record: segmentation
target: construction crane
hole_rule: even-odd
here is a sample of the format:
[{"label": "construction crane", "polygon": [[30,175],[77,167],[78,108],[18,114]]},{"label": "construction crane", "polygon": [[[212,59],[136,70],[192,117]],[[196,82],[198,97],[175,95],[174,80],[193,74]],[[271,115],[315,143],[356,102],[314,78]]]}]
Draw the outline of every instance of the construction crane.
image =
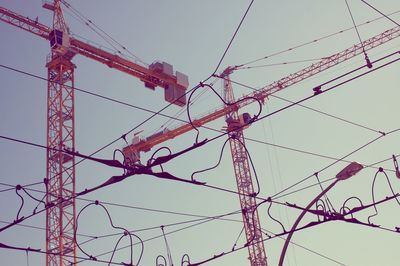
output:
[{"label": "construction crane", "polygon": [[[235,100],[233,93],[230,75],[238,67],[229,67],[224,70],[220,76],[224,81],[224,92],[225,100],[228,104],[205,116],[198,119],[193,120],[191,124],[185,124],[171,130],[167,129],[152,135],[146,138],[135,134],[130,145],[126,146],[123,150],[124,155],[129,158],[131,162],[139,162],[141,153],[150,151],[152,147],[174,138],[192,130],[194,125],[199,127],[224,116],[225,118],[230,144],[240,203],[242,211],[242,216],[246,235],[250,264],[252,266],[267,266],[267,258],[262,238],[262,234],[258,212],[256,205],[255,196],[248,156],[245,147],[245,139],[242,130],[249,126],[252,121],[251,117],[245,113],[240,114],[239,109],[257,101],[264,103],[268,96],[315,75],[378,46],[390,41],[400,36],[400,27],[395,27],[368,39],[345,50],[328,57],[301,70],[270,84],[259,90]],[[366,65],[370,68],[372,67],[371,63],[366,56]],[[314,92],[318,93],[321,88],[315,88]]]},{"label": "construction crane", "polygon": [[76,210],[74,197],[75,193],[75,158],[66,153],[61,152],[61,150],[75,151],[74,73],[75,65],[70,61],[74,56],[79,54],[140,79],[146,87],[153,90],[157,87],[163,88],[166,101],[183,107],[186,103],[185,92],[188,86],[188,77],[177,70],[174,74],[173,66],[165,62],[156,62],[147,67],[143,66],[119,56],[93,46],[70,36],[70,32],[65,22],[61,6],[62,0],[43,1],[43,7],[53,12],[53,24],[52,28],[7,9],[0,6],[0,20],[27,31],[50,41],[51,53],[48,58],[46,66],[48,70],[47,128],[47,168],[45,181],[46,191],[46,266],[53,266],[76,265],[76,243],[74,237]]}]

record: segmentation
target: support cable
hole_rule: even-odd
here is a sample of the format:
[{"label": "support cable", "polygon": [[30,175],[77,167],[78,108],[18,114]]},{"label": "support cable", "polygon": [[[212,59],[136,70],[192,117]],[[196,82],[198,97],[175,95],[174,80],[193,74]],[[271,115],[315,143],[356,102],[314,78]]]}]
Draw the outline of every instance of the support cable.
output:
[{"label": "support cable", "polygon": [[[246,140],[279,148],[311,155],[332,160],[337,160],[337,158],[320,154],[288,147],[254,139],[252,138],[245,137],[245,141]],[[72,88],[80,92],[107,100],[127,106],[133,108],[154,114],[157,114],[157,112],[144,108],[140,107],[124,102],[110,98],[109,97],[90,92],[79,88]],[[47,79],[27,72],[6,66],[0,64],[0,67],[16,72],[46,81],[48,81]],[[370,128],[364,126],[344,119],[338,118],[341,121],[355,125],[377,133],[382,133],[380,131]],[[169,116],[162,113],[158,113],[158,115],[179,121],[185,123],[190,123],[190,122],[180,119]],[[257,89],[241,83],[233,81],[230,82],[253,90],[257,90]],[[223,131],[211,128],[203,125],[202,127],[216,132],[222,133]],[[287,101],[288,102],[294,104],[294,101],[286,100],[283,98],[273,95],[268,96],[272,97]],[[317,111],[317,110],[306,106],[301,104],[296,105],[303,107]],[[337,119],[337,117],[318,111],[321,113],[332,117]],[[75,165],[78,165],[82,161],[78,161]],[[94,155],[95,153],[91,154]]]},{"label": "support cable", "polygon": [[398,26],[400,26],[400,24],[392,19],[387,15],[383,13],[367,2],[363,0],[360,0],[371,8],[373,9],[384,17],[386,18]]},{"label": "support cable", "polygon": [[[244,66],[258,62],[267,59],[269,59],[276,56],[287,52],[291,52],[300,48],[320,41],[343,33],[354,29],[356,27],[352,27],[346,28],[338,31],[318,38],[304,43],[299,44],[295,46],[264,56],[260,58],[256,59],[237,65],[238,69],[242,69]],[[384,18],[387,18],[392,20],[388,17],[394,15],[400,12],[400,10],[395,11],[390,13],[386,15],[377,10],[375,10],[383,16],[379,17],[378,17],[371,20],[367,20],[366,22],[356,25],[359,27],[367,25]],[[400,26],[397,22],[393,21],[396,25]]]},{"label": "support cable", "polygon": [[369,69],[373,67],[371,63],[365,50],[365,48],[360,35],[357,27],[352,13],[349,5],[347,0],[345,0],[346,5],[349,12],[355,29],[359,40],[365,57],[366,63]]}]

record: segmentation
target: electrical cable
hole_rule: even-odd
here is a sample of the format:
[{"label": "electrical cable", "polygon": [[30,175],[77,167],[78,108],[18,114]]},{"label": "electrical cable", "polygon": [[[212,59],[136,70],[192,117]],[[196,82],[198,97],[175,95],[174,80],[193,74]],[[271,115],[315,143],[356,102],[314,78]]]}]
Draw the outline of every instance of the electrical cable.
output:
[{"label": "electrical cable", "polygon": [[[184,254],[181,259],[181,266],[188,266],[190,263],[190,258],[188,254]],[[185,265],[184,264],[184,263],[189,263]]]},{"label": "electrical cable", "polygon": [[[107,148],[118,141],[118,140],[122,139],[126,141],[126,135],[132,132],[141,126],[149,121],[156,116],[161,114],[162,110],[163,111],[173,104],[181,98],[185,96],[189,93],[199,85],[198,85],[187,91],[182,95],[173,101],[157,112],[153,112],[153,115],[152,115],[124,134],[120,137],[114,140],[98,149],[94,152],[89,155],[88,157],[92,156],[103,150]],[[0,67],[2,67],[25,74],[32,76],[38,77],[38,78],[43,79],[35,75],[34,75],[21,71],[2,65],[0,65]],[[64,171],[68,170],[84,161],[86,159],[84,158],[77,162],[72,166],[71,166],[60,173],[57,175],[61,175]]]},{"label": "electrical cable", "polygon": [[386,15],[380,11],[370,4],[363,0],[360,0],[364,3],[373,9],[384,17],[386,18],[398,26],[400,26],[400,24],[395,21],[392,19],[387,15]]},{"label": "electrical cable", "polygon": [[116,226],[114,225],[110,214],[106,207],[96,200],[94,203],[90,203],[88,204],[80,210],[76,218],[74,232],[74,240],[76,244],[80,251],[84,254],[90,259],[97,260],[97,258],[96,257],[89,254],[81,248],[78,242],[77,241],[76,234],[78,230],[78,224],[79,218],[82,212],[88,207],[94,205],[102,207],[102,208],[106,213],[109,220],[111,226],[115,229],[122,230],[123,234],[119,239],[116,244],[113,251],[108,265],[112,264],[112,259],[119,244],[123,237],[128,236],[129,236],[131,245],[130,244],[131,250],[131,254],[130,258],[131,262],[129,265],[133,265],[133,247],[132,236],[135,236],[140,241],[141,245],[141,252],[138,261],[136,265],[139,265],[140,262],[143,254],[144,248],[144,244],[140,237],[130,232],[126,229],[122,227]]},{"label": "electrical cable", "polygon": [[[167,266],[167,263],[165,257],[161,255],[158,255],[156,258],[156,266]],[[160,264],[159,259],[159,258],[163,260]]]},{"label": "electrical cable", "polygon": [[[272,199],[276,199],[279,195],[288,190],[307,180],[315,175],[315,173],[319,173],[325,170],[338,163],[340,161],[334,161],[334,162],[329,164],[318,171],[306,177],[292,185],[286,188],[280,192],[275,194],[272,196],[271,197]],[[383,135],[381,135],[375,138],[363,145],[341,157],[341,159],[342,159],[346,158],[355,153],[377,141],[385,136],[387,136],[387,134]]]},{"label": "electrical cable", "polygon": [[[333,157],[324,155],[302,150],[297,149],[275,144],[246,137],[245,138],[246,140],[262,144],[273,146],[279,148],[311,155],[319,157],[334,160],[338,159]],[[153,114],[157,114],[157,112],[151,110],[136,106],[123,102],[97,94],[83,90],[78,88],[73,88],[76,90],[84,93],[105,99],[118,103],[134,108],[147,112],[149,112]],[[36,78],[42,79],[47,81],[47,79],[41,77],[27,72],[6,66],[0,64],[0,66],[9,70],[13,71]],[[188,121],[177,119],[173,117],[160,113],[158,115],[162,116],[182,122],[189,123]],[[231,80],[231,82],[236,84],[253,90],[258,90],[247,85],[237,82]],[[202,127],[216,132],[223,132],[203,125]],[[274,95],[270,95],[270,97],[274,97],[280,99],[284,99]],[[356,123],[349,122],[356,125],[361,127],[365,127]],[[372,129],[368,129],[372,131],[381,133],[382,132]],[[292,101],[286,100],[287,102],[296,103]],[[79,161],[74,165],[77,165],[81,162]],[[305,105],[297,104],[299,106],[303,106]],[[345,161],[349,163],[351,161]]]},{"label": "electrical cable", "polygon": [[[210,217],[210,219],[207,219],[194,224],[183,227],[166,233],[165,235],[168,235],[183,231],[184,230],[186,230],[190,228],[196,227],[203,224],[216,220],[217,220],[220,218],[237,213],[237,211],[229,213],[228,213],[213,217]],[[154,237],[153,237],[143,240],[143,243],[154,240],[155,239],[162,238],[163,236],[162,234]],[[112,252],[110,251],[106,252],[104,252],[100,254],[96,255],[96,257],[99,257],[110,254]],[[131,246],[125,246],[117,249],[116,250],[118,251],[129,247]],[[78,261],[77,264],[81,262],[83,261]],[[136,245],[137,243],[133,244]]]},{"label": "electrical cable", "polygon": [[17,186],[15,189],[15,193],[18,195],[21,200],[21,204],[18,210],[15,221],[18,221],[20,219],[19,216],[21,211],[23,207],[25,202],[24,199],[18,192],[21,188]]},{"label": "electrical cable", "polygon": [[[334,33],[329,34],[319,38],[291,47],[284,50],[279,51],[263,57],[256,59],[237,65],[238,69],[241,69],[243,65],[244,66],[258,62],[287,52],[291,52],[297,49],[320,41],[334,36],[354,29],[354,27],[348,27],[350,28],[343,29]],[[365,22],[357,25],[358,27],[367,25],[384,18],[388,18],[388,16],[391,16],[400,12],[400,10],[389,13],[388,15],[379,12],[382,16]]]},{"label": "electrical cable", "polygon": [[[259,104],[259,109],[258,114],[257,114],[246,124],[250,124],[258,118],[262,111],[262,105],[259,99],[249,96],[250,97],[245,97],[236,101],[232,103],[227,102],[226,100],[222,98],[220,94],[214,89],[212,85],[200,83],[200,87],[206,87],[212,90],[216,95],[224,104],[226,106],[236,106],[238,103],[252,99]],[[199,130],[198,130],[196,125],[193,122],[191,118],[189,104],[192,96],[196,91],[199,87],[192,91],[188,99],[188,103],[186,109],[189,122],[194,130],[196,130],[196,134],[195,143],[198,143],[199,134],[200,134]]]},{"label": "electrical cable", "polygon": [[[366,167],[370,167],[381,164],[385,162],[389,161],[393,159],[393,155],[392,157],[390,157],[386,159],[380,160],[382,161],[375,162],[371,164],[366,165]],[[395,158],[396,158],[400,157],[400,154],[396,155],[395,154]],[[391,170],[385,169],[383,170],[387,171],[389,171]],[[378,168],[377,168],[378,170],[380,169]],[[393,172],[395,172],[394,170]]]},{"label": "electrical cable", "polygon": [[[321,213],[327,213],[326,205],[324,201],[321,199],[319,199],[316,203],[316,210],[319,211],[319,210],[323,212]],[[318,215],[318,220],[320,220],[320,215]],[[322,217],[325,219],[325,216]]]},{"label": "electrical cable", "polygon": [[[341,121],[354,126],[365,129],[372,132],[379,133],[380,135],[381,131],[377,130],[367,126],[361,124],[356,122],[351,121],[335,115],[333,115],[323,111],[307,106],[306,105],[298,104],[298,106],[307,109],[325,116],[330,117],[339,121]],[[270,95],[270,97],[281,100],[286,102],[293,103],[293,101],[283,98],[279,96],[274,95]]]},{"label": "electrical cable", "polygon": [[[38,248],[34,248],[28,247],[26,248],[8,245],[3,243],[0,243],[0,249],[5,249],[16,250],[20,251],[36,253],[48,255],[55,255],[55,253],[43,251],[42,250]],[[64,257],[74,259],[74,258],[82,260],[81,261],[81,262],[85,261],[90,261],[98,263],[109,264],[109,262],[110,261],[102,260],[98,260],[100,259],[95,260],[86,258],[80,256],[76,256],[65,254],[63,254]],[[117,265],[128,266],[124,263],[117,263],[111,262],[110,264],[115,265]]]},{"label": "electrical cable", "polygon": [[[328,208],[329,213],[332,213],[337,211],[335,210],[333,205],[329,199],[328,195],[327,194],[326,192],[324,195],[324,196],[326,203],[326,205]],[[318,175],[318,172],[317,172],[314,174],[316,178],[321,189],[321,192],[324,191],[324,188],[323,188]],[[331,211],[333,210],[333,212]],[[332,210],[331,209],[332,207]]]},{"label": "electrical cable", "polygon": [[[346,266],[346,265],[340,262],[339,261],[318,252],[314,250],[312,250],[291,240],[290,242],[292,246],[293,245],[305,250],[322,258],[326,259],[339,265]],[[274,234],[273,232],[265,230],[263,230],[266,235],[269,236],[268,233]],[[279,236],[280,239],[285,240],[285,238],[281,236]]]},{"label": "electrical cable", "polygon": [[347,206],[346,204],[351,200],[354,199],[358,201],[360,205],[359,207],[362,207],[363,205],[363,204],[360,198],[356,197],[357,196],[352,196],[345,200],[339,212],[340,213],[343,215],[346,215],[346,210],[350,211],[350,210]]},{"label": "electrical cable", "polygon": [[[39,230],[44,231],[46,231],[46,228],[42,227],[35,226],[31,225],[21,224],[17,224],[16,226],[27,228]],[[88,238],[92,239],[96,239],[98,237],[85,234],[76,234],[79,236]],[[0,220],[0,223],[8,225],[11,223],[9,222],[5,222],[7,221]],[[70,234],[68,233],[67,233],[68,235]],[[73,236],[72,234],[71,236]]]},{"label": "electrical cable", "polygon": [[347,0],[345,0],[346,5],[349,12],[355,29],[363,51],[368,68],[372,68],[373,66],[370,61],[367,54],[359,32],[357,27],[352,13],[349,5]]},{"label": "electrical cable", "polygon": [[[229,220],[231,221],[240,222],[241,224],[241,221],[239,220]],[[311,252],[318,254],[317,252],[313,251]],[[96,239],[101,237],[102,236],[98,237],[95,237]],[[240,213],[240,211],[239,211],[235,213]],[[138,231],[140,230],[135,230],[135,232]],[[196,221],[194,220],[192,221],[190,222],[192,222]],[[157,227],[154,227],[155,230]],[[205,218],[209,218],[211,217],[207,217]],[[80,199],[79,197],[78,199]],[[219,219],[221,219],[220,217]],[[113,235],[115,235],[114,233]]]},{"label": "electrical cable", "polygon": [[240,21],[240,22],[235,31],[224,52],[215,69],[211,76],[212,76],[217,73],[218,70],[222,62],[225,57],[235,38],[240,29],[241,26],[249,11],[254,2],[254,0],[252,0],[246,10]]},{"label": "electrical cable", "polygon": [[[238,249],[223,252],[210,258],[193,264],[189,263],[188,266],[198,266],[203,264],[220,258],[227,255],[238,252],[239,251],[247,248],[246,244],[244,246],[237,248]],[[302,227],[300,227],[294,230],[295,231],[299,231],[312,227],[316,226],[329,221],[330,220],[324,220],[326,221],[322,221],[312,222]],[[256,243],[252,243],[254,244],[268,241],[273,239],[291,233],[289,232],[284,232],[282,233],[276,234],[273,236],[269,236],[268,238],[264,238],[260,240],[259,239]]]},{"label": "electrical cable", "polygon": [[[350,71],[336,77],[316,86],[315,88],[320,88],[330,83],[338,80],[346,76],[354,73],[366,67],[364,65]],[[357,123],[352,122],[344,119],[338,118],[335,116],[327,115],[331,117],[347,123],[374,131],[382,134],[382,132],[369,128],[367,128]],[[271,94],[267,97],[272,97],[289,102],[296,105],[307,108],[310,110],[314,110],[312,108],[306,107],[299,102],[291,101]],[[258,89],[247,85],[242,83],[231,80],[228,80],[231,82],[238,85],[251,90],[256,91],[260,91],[263,89]],[[400,53],[400,51],[398,51],[385,56],[384,56],[378,59],[373,62],[374,64],[380,61],[388,58],[392,56]],[[227,78],[220,76],[216,76],[219,78],[225,80],[227,80]],[[325,113],[318,110],[317,112],[321,114],[325,114]],[[313,92],[318,96],[319,92],[317,93]],[[369,73],[369,70],[368,72],[365,73]]]},{"label": "electrical cable", "polygon": [[293,61],[283,62],[266,64],[253,66],[245,67],[241,67],[237,69],[239,70],[246,70],[260,68],[276,66],[283,66],[292,64],[296,64],[301,63],[319,61],[323,59],[324,58],[316,58],[312,59],[296,60]]},{"label": "electrical cable", "polygon": [[[349,154],[345,156],[345,157],[350,155],[351,154],[352,154],[364,147],[368,146],[369,145],[373,142],[384,136],[391,134],[395,132],[399,131],[399,129],[395,130],[393,130],[389,132],[366,144]],[[274,195],[273,197],[278,198],[277,196],[282,193],[304,181],[309,178],[313,176],[314,174],[293,185]],[[235,194],[239,193],[238,192],[225,189],[209,185],[204,185],[207,187],[224,191]],[[324,168],[319,171],[320,172],[328,168],[338,162],[334,162],[334,163]],[[298,191],[294,191],[284,195],[285,196],[293,193]],[[308,187],[299,190],[299,191],[307,188],[312,186],[308,186]],[[327,181],[329,181],[328,180],[321,182],[323,183]]]},{"label": "electrical cable", "polygon": [[[275,145],[276,146],[281,148],[286,149],[293,151],[299,152],[304,154],[308,154],[318,156],[324,158],[326,158],[337,161],[350,163],[350,161],[345,160],[338,158],[328,157],[324,155],[317,154],[299,150],[283,146],[279,145]],[[3,136],[0,135],[0,138],[6,139],[12,141],[18,142],[24,144],[35,146],[42,148],[46,147],[45,146],[29,142],[12,138],[7,137]],[[274,144],[264,142],[251,139],[248,139],[255,141],[255,142],[267,145],[274,145]],[[15,186],[12,186],[12,188],[6,190],[6,191],[11,190],[13,190]],[[364,166],[366,167],[370,167],[374,168],[373,165],[369,165],[371,166]],[[392,171],[393,170],[387,169],[384,170],[388,171]],[[38,184],[43,183],[41,182],[39,183],[35,183],[33,184]],[[212,188],[214,187],[210,186],[208,186]],[[43,196],[42,200],[42,202],[44,198]],[[246,140],[249,138],[245,138]]]},{"label": "electrical cable", "polygon": [[[373,226],[369,224],[363,223],[353,219],[336,218],[332,215],[331,219],[326,219],[322,221],[319,221],[311,222],[306,225],[305,226],[296,228],[293,232],[300,231],[324,223],[332,221],[343,221],[362,225],[369,226],[375,228],[392,232],[399,233],[400,231],[397,231],[381,227]],[[198,266],[203,264],[220,258],[227,255],[234,253],[243,249],[247,248],[246,244],[244,246],[237,249],[220,253],[210,258],[197,263],[192,263],[194,264],[189,263],[188,266]],[[292,231],[288,231],[290,232],[285,232],[277,234],[261,240],[258,242],[264,242],[272,239],[277,237],[281,237],[286,234],[292,233]],[[336,261],[339,264],[343,265],[343,264]],[[383,201],[387,201],[388,199],[387,198]],[[356,211],[360,211],[361,209],[360,208]],[[396,195],[399,196],[399,194]],[[364,207],[365,208],[368,206]]]},{"label": "electrical cable", "polygon": [[[23,219],[20,219],[15,221],[9,225],[4,227],[0,228],[0,232],[5,230],[16,224],[17,224],[25,220],[42,212],[52,206],[47,206],[47,207],[41,210],[40,211],[28,216]],[[384,135],[380,136],[377,138],[358,148],[345,156],[344,157],[344,158],[350,155],[371,144],[384,136],[385,136],[389,135],[398,131],[400,131],[400,129],[396,129],[389,132]],[[307,177],[293,185],[285,189],[271,197],[272,198],[278,198],[277,196],[281,194],[291,188],[303,182],[314,175],[314,174],[308,177]],[[225,191],[236,194],[237,192],[232,191],[208,185],[205,185],[205,186],[223,191]],[[334,163],[329,165],[325,167],[318,172],[320,172],[328,168],[337,163],[338,162],[334,162]],[[61,203],[62,202],[63,202],[70,199],[70,198],[66,199],[62,199]],[[325,182],[324,180],[322,183]],[[295,192],[290,192],[293,193]]]},{"label": "electrical cable", "polygon": [[226,145],[230,139],[229,137],[224,143],[222,146],[217,163],[215,165],[205,169],[194,171],[191,175],[191,180],[195,181],[194,176],[197,174],[212,170],[218,167],[221,162],[224,150]]},{"label": "electrical cable", "polygon": [[[112,202],[103,201],[99,201],[99,203],[110,206],[123,208],[139,210],[158,213],[166,214],[170,214],[180,216],[192,217],[197,218],[210,218],[215,216],[209,216],[196,214],[179,212],[166,210],[156,209],[152,208],[148,208],[130,205],[114,203]],[[93,203],[97,202],[94,200],[81,197],[76,197],[77,200]],[[45,192],[38,190],[34,189],[30,189],[28,190],[45,194]],[[222,217],[221,220],[225,220]],[[231,221],[231,218],[227,220]],[[159,227],[154,227],[155,229]],[[194,220],[192,221],[196,221],[198,220]],[[15,186],[12,187],[15,188]],[[240,213],[240,211],[237,212]]]},{"label": "electrical cable", "polygon": [[171,266],[175,265],[173,263],[171,252],[167,239],[166,235],[164,231],[164,225],[162,225],[161,228],[162,233],[166,247],[168,260],[169,261],[169,265]]},{"label": "electrical cable", "polygon": [[[386,178],[388,184],[393,196],[395,196],[396,195],[394,191],[388,176],[384,170],[382,169],[384,168],[380,168],[375,174],[372,184],[372,189],[371,195],[372,193],[372,198],[374,206],[375,214],[368,216],[368,223],[371,224],[372,224],[370,220],[371,218],[376,216],[378,215],[378,211],[376,207],[375,200],[374,187],[375,189],[375,183],[378,173],[383,173]],[[400,206],[400,201],[399,201],[396,196],[394,199],[395,199],[399,206]]]},{"label": "electrical cable", "polygon": [[284,233],[285,231],[286,233],[286,230],[284,226],[280,221],[276,219],[271,215],[270,210],[272,206],[273,201],[272,203],[272,201],[268,202],[270,203],[268,208],[267,211],[268,216],[274,221],[280,225]]},{"label": "electrical cable", "polygon": [[[146,66],[148,66],[148,64],[134,54],[123,45],[116,40],[102,29],[89,19],[85,16],[78,10],[71,5],[71,4],[64,0],[61,0],[61,3],[67,8],[71,10],[71,12],[77,16],[77,19],[87,26],[97,34],[105,41],[114,48],[116,52],[122,55],[123,55],[121,51],[120,51],[108,40],[103,36],[100,34],[102,33],[105,34],[109,39],[118,45],[124,50],[134,57],[136,61],[140,62]],[[91,27],[89,24],[94,25]],[[96,30],[97,28],[101,33]],[[93,27],[95,27],[95,30]]]},{"label": "electrical cable", "polygon": [[[12,185],[0,182],[0,185],[11,187],[9,189],[1,190],[0,193],[2,192],[6,192],[9,191],[14,190],[15,186],[16,185]],[[44,183],[42,182],[37,182],[33,183],[20,186],[24,188],[38,185]]]},{"label": "electrical cable", "polygon": [[240,238],[244,231],[245,227],[246,226],[243,226],[240,232],[239,233],[239,234],[236,239],[232,247],[232,250],[235,250],[235,248]]}]

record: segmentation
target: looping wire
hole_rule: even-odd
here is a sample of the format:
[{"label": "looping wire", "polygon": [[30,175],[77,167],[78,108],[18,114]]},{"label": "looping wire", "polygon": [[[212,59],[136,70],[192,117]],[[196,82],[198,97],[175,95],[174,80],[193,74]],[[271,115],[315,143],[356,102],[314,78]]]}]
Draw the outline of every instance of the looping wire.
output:
[{"label": "looping wire", "polygon": [[200,83],[200,86],[198,86],[190,93],[186,107],[186,110],[189,122],[194,130],[196,131],[196,134],[195,143],[198,143],[200,132],[195,124],[192,120],[190,113],[190,101],[193,94],[200,88],[206,87],[212,90],[217,97],[227,106],[234,106],[241,102],[246,101],[250,99],[252,99],[259,104],[259,110],[257,114],[247,123],[250,124],[257,120],[260,115],[262,111],[262,104],[260,100],[256,98],[251,96],[240,99],[232,103],[230,103],[224,100],[218,92],[214,89],[212,85],[208,84]]},{"label": "looping wire", "polygon": [[[165,257],[162,255],[158,255],[156,258],[156,266],[167,266],[167,262]],[[159,261],[162,260],[161,262]]]},{"label": "looping wire", "polygon": [[190,258],[188,254],[184,254],[181,259],[181,266],[186,266],[190,265],[191,261],[190,263]]},{"label": "looping wire", "polygon": [[[389,187],[394,197],[396,195],[390,181],[388,176],[382,167],[381,166],[375,174],[372,184],[372,191],[373,208],[374,206],[375,213],[369,216],[368,217],[368,223],[371,224],[371,218],[377,216],[378,214],[378,210],[376,206],[374,189],[376,180],[379,173],[383,173],[385,177]],[[395,199],[399,206],[400,206],[400,202],[398,198],[396,196]]]},{"label": "looping wire", "polygon": [[[359,204],[358,208],[363,206],[363,204],[360,198],[356,197],[357,196],[352,196],[345,200],[340,210],[340,215],[341,213],[344,217],[347,214],[346,211],[350,211],[351,210],[347,205],[348,202],[352,200],[357,200]],[[353,218],[353,216],[351,213],[351,217]]]},{"label": "looping wire", "polygon": [[143,255],[144,248],[144,244],[141,238],[135,234],[132,233],[123,227],[115,226],[113,222],[110,214],[106,207],[103,204],[96,200],[95,202],[92,202],[83,207],[79,212],[76,218],[76,220],[74,232],[74,240],[77,246],[82,253],[92,260],[97,260],[97,258],[89,254],[84,250],[81,247],[77,241],[78,223],[80,216],[84,210],[90,206],[94,205],[102,207],[102,208],[106,213],[109,221],[112,228],[117,229],[123,231],[122,235],[118,240],[114,248],[110,259],[108,265],[112,264],[112,260],[119,244],[122,239],[127,236],[129,236],[131,253],[130,260],[130,264],[125,264],[128,265],[134,265],[133,262],[133,241],[132,236],[136,237],[140,241],[141,245],[141,252],[137,262],[135,265],[139,265]]},{"label": "looping wire", "polygon": [[280,225],[283,231],[284,232],[286,233],[287,232],[283,224],[278,220],[274,218],[271,214],[270,210],[272,206],[272,203],[274,202],[271,201],[267,210],[267,213],[270,218],[274,221]]},{"label": "looping wire", "polygon": [[221,162],[224,150],[226,145],[230,139],[229,137],[224,143],[221,149],[221,150],[218,161],[215,165],[208,168],[196,171],[191,174],[191,180],[194,181],[195,181],[194,176],[197,174],[212,170],[218,167]]},{"label": "looping wire", "polygon": [[[327,213],[326,205],[324,201],[322,199],[318,199],[320,200],[317,200],[316,205],[316,210],[320,210],[324,213]],[[318,215],[318,221],[322,221],[320,219],[320,215]],[[322,218],[325,219],[325,216]]]}]

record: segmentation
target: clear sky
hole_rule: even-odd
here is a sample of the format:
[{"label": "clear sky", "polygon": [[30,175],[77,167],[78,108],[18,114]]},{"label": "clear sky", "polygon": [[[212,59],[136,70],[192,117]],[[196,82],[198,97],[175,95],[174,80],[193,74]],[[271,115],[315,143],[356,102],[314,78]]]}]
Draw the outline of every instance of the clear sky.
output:
[{"label": "clear sky", "polygon": [[[294,106],[257,122],[245,130],[246,142],[260,183],[261,197],[268,198],[318,171],[320,180],[329,180],[348,163],[339,162],[327,168],[332,163],[385,133],[399,129],[400,63],[397,62],[302,103],[315,110]],[[192,87],[207,78],[215,69],[250,1],[213,1],[155,0],[139,1],[69,0],[70,5],[147,64],[157,60],[169,62],[177,70],[188,75]],[[168,256],[160,227],[164,225],[174,264],[179,266],[182,255],[187,254],[194,263],[231,250],[238,237],[237,248],[246,243],[243,233],[238,239],[242,226],[240,214],[229,216],[229,220],[215,220],[174,232],[193,224],[169,225],[195,219],[199,216],[216,216],[241,209],[237,195],[183,183],[157,179],[151,176],[134,176],[121,183],[89,194],[76,202],[78,212],[92,200],[105,202],[115,225],[135,231],[145,242],[141,265],[154,265],[157,255]],[[355,29],[343,31],[353,26],[345,1],[290,0],[270,1],[255,0],[218,71],[257,59],[268,57],[232,74],[231,79],[255,88],[260,88],[359,42]],[[396,265],[400,259],[398,249],[399,235],[393,232],[342,222],[329,222],[294,234],[285,262],[289,266],[312,265]],[[41,144],[46,144],[46,109],[47,85],[44,81],[0,67],[0,135]],[[76,91],[76,148],[80,153],[88,154],[117,138],[149,117],[148,113]],[[76,87],[157,112],[166,105],[162,89],[148,90],[139,80],[77,54],[74,59]],[[46,57],[50,51],[48,41],[2,22],[0,26],[1,45],[0,64],[43,77],[47,76]],[[45,177],[46,155],[45,150],[0,139],[0,191],[9,189],[9,185],[38,183]],[[400,185],[391,160],[380,162],[400,153],[400,130],[384,136],[344,159],[384,168],[395,193],[399,192]],[[217,162],[225,137],[165,164],[164,169],[182,178],[189,178],[192,172],[210,167]],[[372,202],[372,184],[377,168],[368,167],[351,179],[340,183],[327,194],[337,211],[349,197],[359,197],[364,205]],[[45,215],[41,214],[1,233],[0,242],[11,245],[45,249]],[[364,55],[359,56],[277,93],[283,99],[297,101],[313,94],[312,88],[365,64]],[[396,26],[378,13],[359,0],[348,0],[350,7],[363,40]],[[90,206],[79,217],[79,244],[89,239],[119,232],[111,227],[103,209]],[[121,171],[87,161],[76,167],[77,191],[94,186]],[[236,190],[236,184],[228,145],[224,151],[219,167],[195,177],[211,185]],[[52,14],[41,7],[41,1],[0,0],[2,6],[51,26]],[[318,181],[312,177],[284,193],[275,200],[305,206],[322,190],[319,186],[297,191]],[[76,17],[71,8],[63,6],[66,20],[74,36],[100,45],[105,49],[115,50]],[[45,255],[0,249],[1,265],[45,265]],[[378,206],[378,214],[370,221],[392,230],[400,225],[400,206],[394,200]],[[21,204],[20,198],[12,190],[0,192],[0,225],[14,220]],[[118,235],[99,239],[81,245],[85,252],[107,261],[118,239]],[[206,91],[191,108],[192,117],[199,117],[222,105],[212,92]],[[272,216],[289,229],[300,212],[282,205],[273,204],[270,210]],[[400,23],[400,4],[398,0],[368,0],[370,4]],[[180,124],[162,117],[155,117],[135,131],[147,136],[159,131],[166,123],[169,129]],[[242,249],[205,265],[249,265],[247,249]],[[277,238],[264,242],[270,266],[277,265],[284,240]],[[268,204],[264,204],[258,209],[262,227],[271,234],[283,232],[281,226],[267,215]],[[372,61],[400,50],[400,38],[367,52]],[[191,146],[196,138],[192,131],[164,144],[175,152]],[[392,195],[384,174],[378,173],[374,191],[376,200]],[[289,104],[283,100],[271,96],[263,106],[262,115],[266,115]],[[96,156],[111,159],[115,150],[123,147],[125,143],[121,140]],[[37,204],[24,194],[25,203],[20,215],[30,215]],[[114,262],[129,262],[129,247],[115,253]],[[252,92],[247,88],[234,84],[235,95],[239,97]],[[32,195],[41,198],[44,184],[32,186]],[[374,210],[370,208],[356,215],[364,223]],[[217,133],[202,129],[199,139],[212,138]],[[173,115],[182,110],[173,105],[163,113]],[[223,118],[209,125],[220,130],[225,124]],[[252,105],[241,111],[256,114],[258,106]],[[307,215],[302,224],[317,220],[317,216]],[[140,245],[134,245],[134,260],[138,259]],[[214,87],[220,93],[223,81],[217,80]],[[350,208],[360,205],[354,198],[347,204]],[[130,246],[126,237],[118,247]],[[81,266],[102,264],[94,262],[81,262]],[[142,155],[142,162],[146,162],[151,153]],[[383,62],[399,58],[398,54]],[[184,111],[180,119],[188,119]],[[323,89],[338,83],[327,84]]]}]

